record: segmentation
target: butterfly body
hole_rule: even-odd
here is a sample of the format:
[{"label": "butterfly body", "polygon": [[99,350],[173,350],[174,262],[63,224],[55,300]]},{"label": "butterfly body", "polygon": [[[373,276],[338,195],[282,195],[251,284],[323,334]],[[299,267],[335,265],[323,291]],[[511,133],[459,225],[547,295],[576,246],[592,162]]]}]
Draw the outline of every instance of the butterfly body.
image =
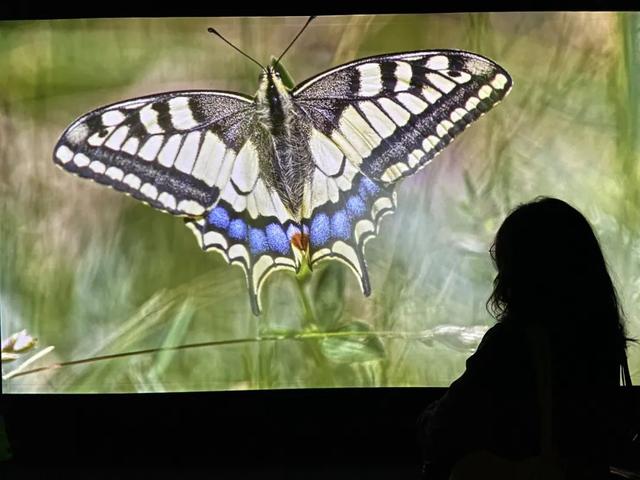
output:
[{"label": "butterfly body", "polygon": [[265,154],[259,169],[266,181],[268,188],[277,193],[294,221],[301,223],[302,217],[302,205],[304,188],[313,172],[313,162],[306,141],[310,130],[301,122],[290,91],[284,84],[274,66],[268,66],[260,78],[260,86],[255,96],[256,114],[257,123],[261,131],[258,135],[263,146],[262,150]]},{"label": "butterfly body", "polygon": [[366,241],[378,234],[381,219],[396,208],[395,183],[421,169],[468,125],[500,101],[512,86],[506,71],[485,57],[462,51],[444,50],[389,54],[361,59],[324,72],[291,89],[281,80],[276,64],[263,70],[255,97],[220,91],[173,92],[135,99],[100,108],[77,119],[63,134],[54,151],[54,161],[65,170],[116,188],[170,214],[182,216],[203,249],[219,251],[228,263],[240,265],[245,272],[254,314],[260,311],[260,290],[269,274],[280,269],[299,271],[303,264],[311,266],[328,259],[341,261],[355,273],[366,296],[371,290],[364,251]]}]

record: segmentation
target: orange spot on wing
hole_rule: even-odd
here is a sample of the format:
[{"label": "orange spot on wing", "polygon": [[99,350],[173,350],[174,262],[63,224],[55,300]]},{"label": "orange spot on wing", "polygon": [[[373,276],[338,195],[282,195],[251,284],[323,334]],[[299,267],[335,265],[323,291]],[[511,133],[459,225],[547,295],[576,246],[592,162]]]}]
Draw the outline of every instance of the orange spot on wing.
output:
[{"label": "orange spot on wing", "polygon": [[307,251],[309,244],[309,236],[305,234],[301,233],[295,233],[291,239],[291,244],[299,250],[303,252]]}]

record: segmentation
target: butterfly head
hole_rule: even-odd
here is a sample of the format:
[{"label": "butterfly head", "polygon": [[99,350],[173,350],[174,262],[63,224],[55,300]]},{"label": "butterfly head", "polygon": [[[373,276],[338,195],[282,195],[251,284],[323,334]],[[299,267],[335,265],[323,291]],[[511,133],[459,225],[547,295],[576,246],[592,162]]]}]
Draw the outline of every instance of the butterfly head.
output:
[{"label": "butterfly head", "polygon": [[259,87],[256,95],[257,101],[264,101],[269,97],[273,98],[287,96],[290,94],[290,90],[284,83],[280,73],[276,67],[269,65],[259,73]]},{"label": "butterfly head", "polygon": [[259,87],[254,98],[255,105],[261,122],[271,130],[274,134],[286,127],[287,121],[292,105],[292,100],[290,91],[284,83],[278,70],[270,65],[265,68],[260,74],[259,81]]}]

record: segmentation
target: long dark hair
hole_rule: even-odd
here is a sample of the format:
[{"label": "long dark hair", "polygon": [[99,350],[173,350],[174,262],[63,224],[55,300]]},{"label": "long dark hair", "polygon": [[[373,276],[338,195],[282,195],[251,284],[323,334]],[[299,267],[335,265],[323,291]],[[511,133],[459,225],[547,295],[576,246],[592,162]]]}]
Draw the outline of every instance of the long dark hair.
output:
[{"label": "long dark hair", "polygon": [[554,198],[540,197],[531,202],[521,205],[511,212],[500,227],[490,251],[497,273],[492,294],[487,302],[487,309],[499,321],[538,322],[555,331],[573,338],[577,336],[595,341],[602,348],[601,352],[611,354],[622,361],[625,357],[627,338],[625,333],[623,312],[598,241],[589,223],[581,213],[565,202]]}]

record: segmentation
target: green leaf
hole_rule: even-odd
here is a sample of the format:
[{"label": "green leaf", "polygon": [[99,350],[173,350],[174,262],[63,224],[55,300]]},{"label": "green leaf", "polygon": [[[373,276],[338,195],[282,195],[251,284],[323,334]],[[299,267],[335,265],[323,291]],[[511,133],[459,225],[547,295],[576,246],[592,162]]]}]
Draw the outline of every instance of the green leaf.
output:
[{"label": "green leaf", "polygon": [[[351,364],[379,360],[385,357],[385,351],[384,346],[379,337],[372,333],[366,334],[367,332],[371,332],[371,326],[365,322],[353,321],[344,325],[334,332],[337,336],[329,336],[320,341],[320,348],[325,357],[331,362],[343,364]],[[351,335],[347,334],[350,332],[354,333]]]}]

